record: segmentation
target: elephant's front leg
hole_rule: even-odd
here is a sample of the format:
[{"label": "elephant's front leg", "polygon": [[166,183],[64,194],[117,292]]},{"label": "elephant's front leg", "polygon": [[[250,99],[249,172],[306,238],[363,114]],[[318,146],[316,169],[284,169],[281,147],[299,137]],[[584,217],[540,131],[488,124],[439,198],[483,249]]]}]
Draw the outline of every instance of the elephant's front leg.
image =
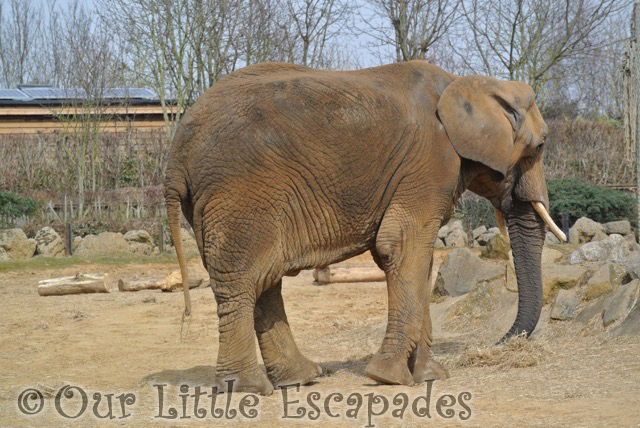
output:
[{"label": "elephant's front leg", "polygon": [[448,371],[444,368],[434,359],[431,351],[432,341],[432,326],[430,314],[431,286],[431,280],[433,264],[433,256],[429,266],[429,276],[427,282],[428,285],[427,290],[428,299],[424,307],[421,337],[416,347],[411,354],[408,365],[413,377],[415,383],[422,383],[426,381],[439,379],[443,380],[449,377]]},{"label": "elephant's front leg", "polygon": [[396,208],[390,208],[385,215],[376,239],[376,256],[380,261],[386,274],[388,293],[388,321],[386,334],[380,349],[373,357],[366,369],[366,375],[377,381],[392,384],[412,385],[415,381],[409,369],[408,360],[421,338],[425,307],[428,303],[428,286],[429,268],[433,250],[433,242],[437,233],[439,221],[433,221],[426,225],[412,218],[406,211]]}]

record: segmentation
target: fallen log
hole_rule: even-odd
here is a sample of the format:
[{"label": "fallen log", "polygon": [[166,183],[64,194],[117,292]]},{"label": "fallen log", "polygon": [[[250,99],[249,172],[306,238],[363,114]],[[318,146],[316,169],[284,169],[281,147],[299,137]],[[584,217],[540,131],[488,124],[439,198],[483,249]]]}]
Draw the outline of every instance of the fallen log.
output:
[{"label": "fallen log", "polygon": [[313,276],[317,283],[322,284],[346,282],[363,282],[384,281],[386,278],[384,272],[375,266],[349,267],[339,267],[329,266],[321,269],[314,269]]},{"label": "fallen log", "polygon": [[121,292],[132,292],[146,290],[153,290],[160,289],[158,282],[164,278],[161,277],[151,277],[147,278],[121,279],[118,280],[118,290]]},{"label": "fallen log", "polygon": [[39,281],[37,290],[39,295],[43,296],[75,294],[92,293],[108,293],[112,290],[107,282],[107,274],[81,274],[79,273],[74,276],[55,278]]}]

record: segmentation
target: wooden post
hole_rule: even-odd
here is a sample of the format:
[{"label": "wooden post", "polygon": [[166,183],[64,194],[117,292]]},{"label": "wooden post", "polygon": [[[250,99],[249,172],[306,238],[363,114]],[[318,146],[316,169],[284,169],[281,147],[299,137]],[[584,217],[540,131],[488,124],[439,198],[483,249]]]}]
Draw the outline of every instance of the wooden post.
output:
[{"label": "wooden post", "polygon": [[164,252],[164,224],[162,223],[160,223],[159,228],[159,248],[160,254],[163,254]]},{"label": "wooden post", "polygon": [[[636,163],[636,194],[638,205],[638,225],[640,225],[640,110],[640,34],[640,0],[636,0],[633,7],[632,38],[633,42],[630,45],[630,58],[632,58],[631,70],[635,71],[632,75],[633,86],[635,94],[635,131]],[[631,116],[629,120],[634,120]]]},{"label": "wooden post", "polygon": [[67,223],[66,233],[67,241],[66,245],[67,249],[67,255],[72,257],[73,253],[73,243],[74,239],[73,235],[73,231],[71,223]]},{"label": "wooden post", "polygon": [[627,149],[627,153],[633,153],[635,150],[636,170],[636,192],[638,212],[638,224],[640,224],[640,115],[638,111],[640,107],[640,13],[640,0],[635,0],[634,5],[631,23],[631,37],[627,44],[623,66],[623,90],[625,133],[625,142]]}]

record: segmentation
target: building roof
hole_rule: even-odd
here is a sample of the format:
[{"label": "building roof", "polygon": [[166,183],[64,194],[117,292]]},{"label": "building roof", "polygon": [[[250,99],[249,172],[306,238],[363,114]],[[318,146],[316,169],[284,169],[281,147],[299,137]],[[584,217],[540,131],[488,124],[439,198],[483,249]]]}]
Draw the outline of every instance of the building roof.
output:
[{"label": "building roof", "polygon": [[[85,90],[78,88],[70,88],[64,89],[38,85],[18,85],[18,89],[4,89],[0,88],[0,106],[41,105],[62,105],[77,104],[89,98]],[[101,96],[97,96],[104,104],[160,104],[159,98],[153,91],[143,88],[109,88],[103,90]]]}]

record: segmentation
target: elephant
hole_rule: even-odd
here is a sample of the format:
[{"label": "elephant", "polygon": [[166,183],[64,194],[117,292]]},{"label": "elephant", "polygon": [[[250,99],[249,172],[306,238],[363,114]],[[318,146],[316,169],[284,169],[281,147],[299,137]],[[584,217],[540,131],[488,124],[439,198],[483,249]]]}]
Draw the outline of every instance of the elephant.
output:
[{"label": "elephant", "polygon": [[[366,375],[379,383],[409,385],[448,377],[448,372],[433,359],[429,283],[438,229],[450,219],[455,202],[466,189],[490,200],[503,227],[508,227],[519,289],[517,318],[504,338],[533,332],[542,307],[541,254],[547,226],[565,240],[547,212],[549,205],[542,160],[548,129],[536,105],[534,92],[528,84],[477,75],[455,76],[426,61],[417,60],[352,71],[325,71],[284,63],[262,63],[234,71],[205,91],[181,117],[169,153],[165,182],[165,198],[171,234],[185,285],[189,281],[180,236],[180,212],[192,227],[204,266],[210,275],[219,321],[219,344],[215,381],[222,385],[232,379],[234,390],[270,395],[274,388],[294,383],[307,384],[322,373],[322,368],[299,352],[290,330],[281,293],[283,276],[296,276],[301,270],[324,267],[370,250],[376,264],[385,272],[388,294],[388,320],[384,340],[365,368]],[[185,316],[192,312],[188,287],[184,287]],[[257,364],[256,336],[266,372]]]}]

